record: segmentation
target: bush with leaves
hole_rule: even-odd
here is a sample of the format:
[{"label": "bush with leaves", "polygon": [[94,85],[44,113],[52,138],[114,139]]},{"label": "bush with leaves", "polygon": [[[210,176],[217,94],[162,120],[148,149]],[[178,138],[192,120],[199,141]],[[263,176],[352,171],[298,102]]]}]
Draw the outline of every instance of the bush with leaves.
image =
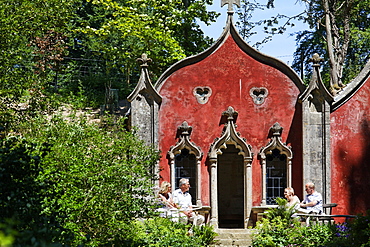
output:
[{"label": "bush with leaves", "polygon": [[277,197],[275,200],[278,205],[278,207],[271,209],[267,210],[267,211],[265,214],[266,218],[271,219],[275,218],[275,217],[279,216],[284,220],[285,220],[289,223],[294,223],[292,222],[298,218],[292,217],[294,213],[296,213],[295,205],[289,206],[287,200],[282,198]]},{"label": "bush with leaves", "polygon": [[0,141],[0,237],[1,235],[0,246],[7,246],[6,242],[12,241],[14,246],[62,246],[57,240],[61,235],[62,230],[67,235],[68,231],[60,227],[59,222],[56,221],[55,214],[51,213],[47,215],[42,214],[42,205],[45,198],[53,198],[56,194],[49,188],[53,188],[51,182],[40,178],[43,171],[41,162],[42,157],[36,153],[37,149],[37,145],[23,138],[16,136],[3,137]]},{"label": "bush with leaves", "polygon": [[360,247],[370,246],[370,210],[368,210],[366,215],[357,215],[356,218],[344,223],[334,225],[332,230],[334,235],[333,241],[330,246],[362,246]]},{"label": "bush with leaves", "polygon": [[258,222],[257,223],[253,237],[253,246],[323,246],[327,247],[342,246],[370,246],[370,220],[369,211],[367,216],[358,215],[353,221],[336,224],[322,224],[316,223],[309,226],[302,225],[299,221],[292,219],[292,209],[284,206],[286,204],[282,198],[277,198],[276,200],[279,206],[268,211],[265,218]]},{"label": "bush with leaves", "polygon": [[208,246],[212,243],[216,234],[211,226],[207,225],[193,227],[193,235],[189,234],[189,230],[191,226],[173,222],[166,218],[155,217],[147,220],[137,220],[132,222],[125,231],[126,235],[126,239],[122,244],[125,246],[139,247],[137,246],[147,246],[160,247],[164,246],[179,247],[195,247]]},{"label": "bush with leaves", "polygon": [[36,143],[43,143],[47,148],[47,152],[43,157],[43,172],[39,179],[43,181],[48,181],[52,182],[52,187],[47,188],[48,193],[52,191],[57,196],[44,198],[43,205],[43,214],[47,215],[56,213],[63,227],[74,232],[75,236],[72,245],[84,244],[91,246],[97,246],[110,245],[122,241],[122,228],[136,217],[143,217],[153,214],[154,203],[153,198],[153,182],[155,178],[155,172],[154,167],[158,158],[157,152],[146,146],[131,133],[124,129],[123,119],[117,119],[111,122],[108,118],[103,126],[89,121],[86,116],[78,117],[74,115],[55,115],[44,117],[35,118],[30,122],[26,123],[19,128],[26,137]]},{"label": "bush with leaves", "polygon": [[332,233],[330,225],[313,224],[308,227],[304,226],[301,226],[300,222],[296,221],[290,221],[281,217],[282,216],[278,216],[270,219],[264,218],[257,223],[256,230],[253,234],[253,246],[262,246],[260,247],[273,246],[326,246],[325,244],[331,241]]},{"label": "bush with leaves", "polygon": [[318,246],[330,238],[331,232],[330,227],[314,224],[309,227],[302,226],[297,217],[292,217],[296,211],[293,206],[287,206],[287,200],[281,198],[277,198],[274,200],[278,203],[278,207],[270,209],[265,213],[265,217],[259,222],[257,222],[256,231],[253,235],[253,246]]}]

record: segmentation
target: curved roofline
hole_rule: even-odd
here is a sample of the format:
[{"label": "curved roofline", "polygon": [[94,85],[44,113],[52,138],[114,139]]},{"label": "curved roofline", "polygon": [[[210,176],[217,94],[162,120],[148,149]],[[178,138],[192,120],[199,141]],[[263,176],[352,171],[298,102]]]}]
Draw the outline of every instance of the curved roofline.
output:
[{"label": "curved roofline", "polygon": [[180,69],[184,67],[189,65],[194,64],[206,58],[216,51],[221,45],[225,42],[230,34],[239,47],[247,54],[256,60],[262,63],[270,66],[280,71],[284,74],[288,76],[297,86],[301,93],[305,90],[306,87],[301,79],[293,69],[289,66],[280,60],[264,54],[258,51],[245,42],[236,29],[233,23],[232,16],[232,12],[228,12],[228,15],[226,25],[221,35],[212,46],[200,53],[196,55],[191,56],[177,62],[167,69],[160,77],[155,84],[155,88],[159,91],[164,82],[171,74]]},{"label": "curved roofline", "polygon": [[332,105],[331,112],[333,112],[338,109],[354,96],[370,77],[370,58],[357,77],[354,78],[351,83],[347,84],[347,85],[335,98],[334,96],[334,101]]}]

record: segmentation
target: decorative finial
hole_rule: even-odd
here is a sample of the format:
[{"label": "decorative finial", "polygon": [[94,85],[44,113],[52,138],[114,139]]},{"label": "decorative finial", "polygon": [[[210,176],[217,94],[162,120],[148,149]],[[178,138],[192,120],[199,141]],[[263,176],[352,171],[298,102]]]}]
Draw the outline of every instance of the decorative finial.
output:
[{"label": "decorative finial", "polygon": [[273,136],[281,136],[283,130],[283,126],[282,128],[281,125],[277,122],[271,127],[270,131],[271,130]]},{"label": "decorative finial", "polygon": [[238,116],[238,112],[237,112],[232,108],[234,107],[229,106],[226,112],[225,110],[222,114],[223,116],[227,116],[228,118],[228,120],[233,120]]},{"label": "decorative finial", "polygon": [[313,63],[313,66],[319,66],[319,63],[325,59],[321,58],[319,54],[317,53],[316,53],[308,60]]},{"label": "decorative finial", "polygon": [[141,58],[138,58],[137,61],[142,63],[141,66],[142,67],[146,67],[149,65],[146,63],[151,62],[152,62],[152,59],[147,57],[147,54],[143,53],[141,56]]},{"label": "decorative finial", "polygon": [[221,7],[222,7],[226,4],[228,4],[228,13],[233,13],[233,4],[238,5],[236,6],[240,7],[240,0],[221,0]]},{"label": "decorative finial", "polygon": [[178,126],[178,130],[180,131],[182,137],[183,136],[190,135],[191,131],[192,131],[192,127],[188,125],[189,124],[185,121],[181,124],[183,125]]}]

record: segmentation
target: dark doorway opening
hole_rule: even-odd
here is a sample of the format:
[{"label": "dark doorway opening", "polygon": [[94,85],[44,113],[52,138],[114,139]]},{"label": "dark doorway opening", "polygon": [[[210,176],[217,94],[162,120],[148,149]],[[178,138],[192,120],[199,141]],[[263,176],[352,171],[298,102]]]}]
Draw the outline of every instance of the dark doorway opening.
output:
[{"label": "dark doorway opening", "polygon": [[244,173],[243,156],[237,154],[241,151],[233,145],[227,145],[227,149],[222,149],[223,154],[218,156],[217,170],[218,200],[218,223],[220,228],[244,228],[244,179]]}]

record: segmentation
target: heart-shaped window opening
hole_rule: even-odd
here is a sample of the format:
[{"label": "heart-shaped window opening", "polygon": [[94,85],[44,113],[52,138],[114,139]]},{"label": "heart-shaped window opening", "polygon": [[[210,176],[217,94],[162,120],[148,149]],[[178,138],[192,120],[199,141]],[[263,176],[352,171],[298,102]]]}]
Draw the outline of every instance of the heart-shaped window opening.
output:
[{"label": "heart-shaped window opening", "polygon": [[211,96],[212,92],[212,90],[208,87],[196,87],[195,89],[194,87],[193,93],[196,98],[198,102],[198,103],[203,104],[207,103],[210,96]]}]

